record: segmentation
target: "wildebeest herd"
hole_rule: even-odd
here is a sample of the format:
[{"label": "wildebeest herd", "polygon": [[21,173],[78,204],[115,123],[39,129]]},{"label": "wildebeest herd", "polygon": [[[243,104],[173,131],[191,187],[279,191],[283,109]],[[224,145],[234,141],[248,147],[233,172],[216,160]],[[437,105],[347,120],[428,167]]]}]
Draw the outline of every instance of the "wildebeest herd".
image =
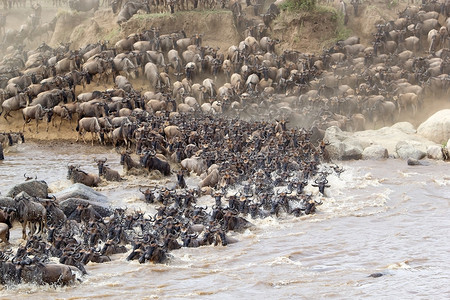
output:
[{"label": "wildebeest herd", "polygon": [[[85,272],[86,263],[109,261],[112,254],[130,252],[126,259],[164,263],[174,249],[207,245],[226,245],[233,241],[227,232],[244,230],[252,226],[248,218],[276,217],[283,213],[297,216],[313,214],[322,200],[304,190],[308,185],[318,188],[320,195],[330,186],[326,176],[342,173],[341,167],[322,164],[329,161],[322,131],[333,124],[343,129],[360,130],[366,129],[366,120],[374,125],[394,123],[403,113],[412,116],[433,97],[450,97],[449,10],[430,4],[419,8],[409,7],[401,13],[398,20],[377,26],[372,47],[364,47],[355,36],[339,42],[319,55],[288,51],[276,53],[277,40],[268,37],[268,24],[246,24],[245,39],[223,52],[215,46],[205,46],[199,33],[189,36],[182,30],[163,34],[159,28],[150,28],[122,39],[112,47],[106,40],[75,50],[64,44],[56,49],[44,44],[29,52],[17,45],[0,64],[0,80],[2,111],[5,120],[16,110],[22,110],[25,125],[34,118],[38,132],[40,118],[46,118],[47,126],[58,117],[69,122],[76,117],[77,140],[90,131],[92,145],[96,142],[121,148],[120,161],[124,169],[123,176],[106,165],[106,159],[95,159],[99,174],[89,174],[76,165],[68,165],[68,178],[75,182],[95,187],[101,182],[125,180],[128,173],[143,174],[150,172],[166,176],[176,173],[177,189],[159,188],[141,190],[145,202],[157,205],[157,213],[153,216],[118,208],[107,212],[85,202],[64,211],[58,207],[58,200],[19,193],[0,213],[0,238],[6,243],[14,220],[22,221],[25,244],[15,252],[2,252],[0,262],[1,273],[0,282],[68,283],[74,280],[73,271]],[[95,81],[106,85],[112,76],[115,88],[98,91],[79,93],[75,89]],[[215,204],[209,208],[198,206],[196,201],[205,193],[212,196]],[[187,186],[185,178],[194,173],[201,179],[197,187]],[[231,7],[236,21],[241,19],[243,12],[238,2]],[[141,79],[149,90],[145,92],[135,87]],[[443,13],[447,19],[445,25],[436,21]],[[49,264],[50,258],[58,258],[60,264]],[[423,56],[425,46],[429,51]]]}]

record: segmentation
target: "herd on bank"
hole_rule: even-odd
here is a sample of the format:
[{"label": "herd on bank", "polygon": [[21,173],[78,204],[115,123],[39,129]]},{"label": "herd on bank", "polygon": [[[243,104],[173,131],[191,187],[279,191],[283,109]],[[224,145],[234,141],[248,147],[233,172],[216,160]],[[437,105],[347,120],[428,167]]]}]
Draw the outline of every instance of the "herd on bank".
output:
[{"label": "herd on bank", "polygon": [[[240,3],[235,3],[230,8],[245,37],[240,43],[220,52],[218,47],[203,45],[201,33],[187,35],[182,28],[176,32],[160,32],[160,28],[151,28],[129,36],[112,45],[104,41],[75,50],[68,44],[53,48],[44,43],[36,49],[27,51],[23,44],[10,44],[0,65],[0,93],[4,125],[13,111],[21,111],[24,120],[23,133],[29,120],[35,120],[37,132],[41,118],[47,122],[47,130],[58,130],[48,125],[58,118],[60,122],[76,120],[77,140],[89,132],[93,135],[91,141],[123,148],[120,158],[125,177],[108,167],[105,159],[96,159],[99,174],[87,174],[80,166],[68,165],[68,179],[91,187],[103,182],[123,180],[131,171],[140,174],[154,173],[171,178],[176,173],[176,189],[159,188],[142,190],[144,201],[158,205],[154,217],[138,212],[131,213],[119,208],[103,209],[88,201],[74,198],[63,200],[47,195],[45,182],[27,179],[20,193],[14,192],[1,200],[0,221],[0,240],[8,242],[10,228],[18,221],[22,223],[23,242],[16,251],[6,250],[0,254],[1,283],[29,282],[65,284],[75,281],[75,272],[85,273],[86,263],[109,261],[112,254],[129,252],[127,259],[158,263],[167,262],[173,249],[209,245],[226,245],[234,241],[228,233],[241,231],[253,225],[246,219],[290,214],[297,216],[312,214],[321,201],[303,189],[309,185],[318,188],[321,195],[329,187],[327,176],[342,173],[341,167],[322,164],[329,161],[322,132],[331,125],[348,130],[362,130],[369,126],[388,125],[406,116],[414,117],[418,110],[435,98],[450,96],[449,10],[428,2],[419,8],[411,6],[400,13],[398,19],[376,26],[372,46],[365,47],[356,36],[341,41],[317,55],[292,51],[276,52],[277,40],[269,38],[270,20],[262,24],[242,20],[244,13]],[[114,88],[102,91],[78,92],[93,81],[107,85],[108,80],[114,80]],[[204,192],[212,195],[215,204],[209,208],[195,204]],[[190,173],[198,175],[201,179],[196,188],[186,186],[185,177]],[[0,134],[5,146],[24,134]],[[267,14],[275,15],[280,12],[272,5]],[[134,88],[141,81],[148,91]]]}]

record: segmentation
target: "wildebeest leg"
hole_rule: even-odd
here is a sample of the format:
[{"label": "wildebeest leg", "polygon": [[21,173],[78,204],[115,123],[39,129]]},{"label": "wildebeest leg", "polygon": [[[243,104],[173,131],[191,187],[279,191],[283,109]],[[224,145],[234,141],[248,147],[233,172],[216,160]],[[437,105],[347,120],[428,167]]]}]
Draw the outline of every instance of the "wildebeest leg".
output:
[{"label": "wildebeest leg", "polygon": [[24,239],[25,241],[26,237],[26,227],[28,222],[26,222],[25,219],[22,225],[22,239]]},{"label": "wildebeest leg", "polygon": [[26,119],[25,118],[22,130],[22,132],[25,132],[25,128],[27,123],[28,123]]},{"label": "wildebeest leg", "polygon": [[11,116],[9,111],[6,111],[5,116],[4,114],[4,118],[9,124],[9,120],[8,122],[7,116],[11,117],[13,116]]}]

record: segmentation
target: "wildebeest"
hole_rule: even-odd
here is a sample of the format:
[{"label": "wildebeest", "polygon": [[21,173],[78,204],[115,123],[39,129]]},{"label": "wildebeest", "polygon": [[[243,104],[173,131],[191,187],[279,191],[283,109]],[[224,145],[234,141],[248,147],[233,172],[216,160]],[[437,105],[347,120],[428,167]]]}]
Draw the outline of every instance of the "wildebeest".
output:
[{"label": "wildebeest", "polygon": [[3,223],[7,224],[11,229],[12,225],[12,224],[16,216],[16,210],[12,208],[1,208],[0,211],[0,222]]},{"label": "wildebeest", "polygon": [[30,106],[31,106],[39,104],[43,107],[41,108],[51,109],[57,105],[61,102],[67,103],[69,98],[73,100],[73,95],[71,91],[68,91],[64,89],[62,89],[56,88],[49,91],[46,91],[39,94],[30,104]]},{"label": "wildebeest", "polygon": [[69,165],[68,168],[68,173],[67,178],[73,182],[74,183],[81,183],[87,186],[96,186],[100,183],[100,179],[99,176],[92,174],[88,174],[87,172],[83,171],[77,166],[73,165]]},{"label": "wildebeest", "polygon": [[72,267],[64,264],[45,264],[39,261],[35,263],[30,265],[26,265],[21,271],[21,276],[20,280],[27,283],[48,284],[66,285],[74,282],[76,277],[72,271]]},{"label": "wildebeest", "polygon": [[120,164],[123,165],[125,172],[127,172],[131,169],[143,169],[143,167],[139,162],[135,162],[131,157],[129,153],[125,152],[124,151],[121,155]]},{"label": "wildebeest", "polygon": [[10,227],[5,223],[0,222],[0,241],[4,243],[8,243],[9,242],[10,234],[10,230],[9,232]]},{"label": "wildebeest", "polygon": [[144,74],[145,72],[145,77],[149,80],[150,84],[150,85],[155,91],[159,91],[161,89],[162,85],[160,75],[158,72],[158,68],[157,67],[154,63],[150,62],[145,65],[145,69]]},{"label": "wildebeest", "polygon": [[[139,74],[139,69],[133,63],[129,58],[125,57],[117,58],[118,57],[114,58],[112,62],[113,66],[113,69],[116,73],[117,74],[122,71],[123,71],[128,79],[131,75],[131,78],[135,79]],[[116,79],[116,83],[120,89],[121,87],[117,83],[117,77]]]},{"label": "wildebeest", "polygon": [[84,117],[96,117],[98,118],[103,117],[107,117],[109,108],[108,108],[107,104],[96,99],[93,99],[93,100],[79,104],[76,109],[76,111],[78,115],[78,119],[82,119]]},{"label": "wildebeest", "polygon": [[117,147],[119,142],[123,141],[125,143],[125,147],[127,148],[131,147],[132,141],[133,133],[136,127],[136,125],[129,122],[128,122],[121,124],[119,127],[114,129],[112,133],[113,144],[116,148]]},{"label": "wildebeest", "polygon": [[98,159],[100,160],[95,159],[93,160],[97,163],[99,174],[99,176],[103,176],[107,181],[121,181],[122,179],[119,173],[116,171],[110,168],[106,165],[107,158],[103,158],[105,159]]},{"label": "wildebeest", "polygon": [[399,116],[401,112],[403,110],[405,111],[409,109],[411,110],[413,116],[415,116],[417,112],[419,104],[419,100],[418,96],[414,93],[406,93],[404,94],[399,94],[398,97],[397,104],[398,108],[398,112]]},{"label": "wildebeest", "polygon": [[41,120],[49,111],[42,108],[43,107],[39,104],[31,106],[30,106],[23,108],[22,113],[24,121],[23,128],[22,132],[23,131],[25,131],[25,127],[27,123],[28,123],[33,119],[37,120],[36,121],[36,133],[38,133],[39,120]]},{"label": "wildebeest", "polygon": [[58,105],[54,107],[53,108],[52,126],[56,126],[56,116],[60,117],[60,122],[58,128],[60,131],[63,120],[68,120],[70,124],[72,121],[72,112],[64,105]]},{"label": "wildebeest", "polygon": [[149,5],[145,2],[142,3],[129,1],[125,4],[120,11],[117,18],[117,23],[120,25],[124,22],[128,21],[131,17],[141,9],[147,11],[145,12],[150,13],[150,9]]},{"label": "wildebeest", "polygon": [[199,187],[204,187],[208,186],[213,187],[218,183],[219,179],[219,172],[217,169],[213,169],[199,184]]},{"label": "wildebeest", "polygon": [[170,166],[168,162],[164,161],[163,161],[155,156],[156,153],[153,151],[154,152],[149,152],[144,155],[141,159],[141,161],[142,165],[150,171],[152,170],[156,170],[160,171],[163,175],[167,176],[170,175]]},{"label": "wildebeest", "polygon": [[38,232],[44,233],[44,228],[48,227],[47,226],[46,221],[46,211],[45,207],[41,204],[37,202],[33,201],[27,196],[22,194],[17,196],[16,200],[17,213],[19,220],[22,224],[22,238],[26,240],[26,228],[28,225],[32,236],[36,231],[36,224],[40,226]]},{"label": "wildebeest", "polygon": [[311,185],[319,188],[319,191],[323,196],[324,194],[325,187],[330,187],[330,185],[328,185],[328,180],[324,177],[319,177],[321,178],[317,178],[314,182],[316,183]]},{"label": "wildebeest", "polygon": [[92,138],[92,144],[93,146],[96,135],[98,139],[101,144],[103,144],[104,140],[102,137],[100,124],[99,123],[98,118],[94,117],[84,117],[78,121],[78,126],[77,124],[76,130],[78,133],[76,141],[77,142],[79,141],[79,137],[81,136],[85,144],[86,142],[84,136],[86,132],[91,132]]},{"label": "wildebeest", "polygon": [[92,9],[95,11],[98,10],[100,4],[100,0],[69,0],[69,2],[68,3],[70,8],[77,11],[81,11],[86,12]]},{"label": "wildebeest", "polygon": [[98,78],[97,85],[99,84],[102,78],[104,78],[104,82],[106,83],[108,79],[108,77],[112,72],[112,60],[110,59],[105,59],[98,57],[95,58],[91,60],[89,60],[83,64],[82,68],[83,72],[87,72],[91,78],[96,75],[98,74]]},{"label": "wildebeest", "polygon": [[47,213],[46,218],[47,216],[47,225],[50,226],[54,226],[56,227],[64,225],[66,221],[66,216],[62,210],[60,209],[55,197],[53,197],[53,200],[45,200],[43,204],[45,208]]},{"label": "wildebeest", "polygon": [[154,189],[150,189],[148,188],[145,190],[141,190],[141,188],[139,188],[139,190],[144,196],[145,201],[148,203],[153,203],[155,199],[153,192],[154,190],[155,192],[155,187]]},{"label": "wildebeest", "polygon": [[26,107],[28,101],[28,97],[25,93],[21,93],[11,98],[5,100],[2,104],[2,112],[1,110],[0,115],[4,112],[5,112],[4,116],[5,120],[7,120],[7,116],[12,117],[10,114],[11,111],[15,111],[20,109]]}]

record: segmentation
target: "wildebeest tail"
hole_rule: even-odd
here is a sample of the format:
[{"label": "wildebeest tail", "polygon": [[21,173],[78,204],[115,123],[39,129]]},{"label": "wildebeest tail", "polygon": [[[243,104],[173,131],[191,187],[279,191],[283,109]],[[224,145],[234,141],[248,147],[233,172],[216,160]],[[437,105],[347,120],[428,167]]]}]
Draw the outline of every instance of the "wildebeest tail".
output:
[{"label": "wildebeest tail", "polygon": [[77,122],[77,124],[76,131],[79,132],[80,128],[79,122]]}]

